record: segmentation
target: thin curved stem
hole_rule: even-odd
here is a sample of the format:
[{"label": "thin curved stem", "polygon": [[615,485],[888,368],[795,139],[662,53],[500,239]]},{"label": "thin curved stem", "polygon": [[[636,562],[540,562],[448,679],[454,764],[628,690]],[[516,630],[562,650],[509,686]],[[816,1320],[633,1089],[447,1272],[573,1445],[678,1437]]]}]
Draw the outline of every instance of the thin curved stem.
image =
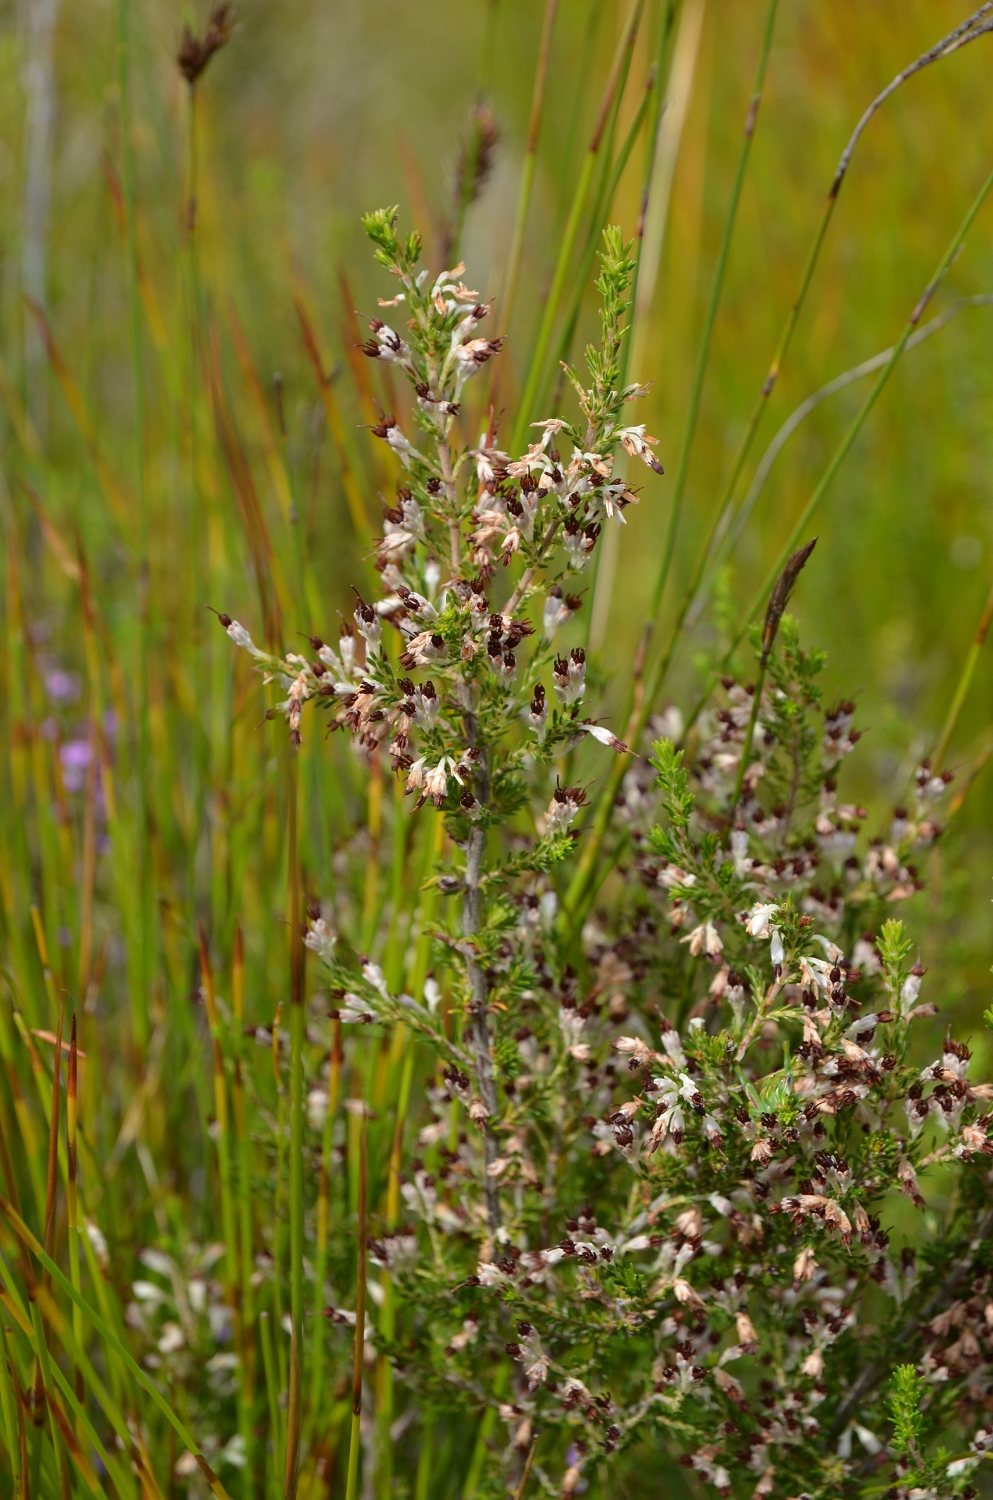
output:
[{"label": "thin curved stem", "polygon": [[[797,407],[780,427],[765,451],[741,506],[733,518],[729,504],[715,527],[712,539],[713,559],[705,577],[702,568],[698,570],[695,594],[688,593],[674,633],[677,638],[684,623],[691,627],[699,617],[710,591],[714,577],[737,544],[778,456],[790,438],[806,418],[826,399],[880,369],[887,363],[893,352],[892,346],[835,377],[817,390]],[[909,352],[944,327],[966,308],[993,305],[993,294],[978,294],[961,299],[917,330],[907,342],[905,352]]]},{"label": "thin curved stem", "polygon": [[950,55],[993,28],[993,3],[985,3],[958,26],[902,70],[873,100],[859,119],[840,157],[801,277],[800,286],[789,311],[767,374],[750,413],[739,448],[715,508],[716,519],[676,622],[664,659],[668,667],[688,610],[698,590],[722,520],[728,510],[756,434],[764,410],[778,378],[811,284],[838,197],[858,141],[872,118],[886,100],[905,82],[932,63]]},{"label": "thin curved stem", "polygon": [[859,140],[870,121],[888,98],[905,82],[932,63],[951,54],[993,29],[992,3],[985,3],[948,34],[903,69],[873,100],[859,119],[840,157],[802,274],[799,288],[789,311],[767,374],[753,406],[735,459],[716,508],[719,517],[732,497],[745,464],[765,407],[777,381],[808,293],[839,195]]},{"label": "thin curved stem", "polygon": [[993,171],[984,182],[914,309],[878,377],[838,447],[803,511],[797,520],[744,617],[731,649],[735,647],[781,571],[785,560],[793,550],[801,533],[805,531],[905,349],[922,316],[957,255],[974,220],[993,186]]}]

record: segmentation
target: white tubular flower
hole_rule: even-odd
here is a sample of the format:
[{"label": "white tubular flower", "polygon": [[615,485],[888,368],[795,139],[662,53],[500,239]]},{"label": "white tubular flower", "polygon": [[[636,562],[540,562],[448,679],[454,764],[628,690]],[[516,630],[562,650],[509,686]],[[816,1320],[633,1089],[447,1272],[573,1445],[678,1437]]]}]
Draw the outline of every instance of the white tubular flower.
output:
[{"label": "white tubular flower", "polygon": [[413,698],[416,721],[419,727],[429,729],[433,727],[437,720],[440,704],[433,682],[429,680],[416,690]]},{"label": "white tubular flower", "polygon": [[397,596],[410,616],[413,616],[428,624],[435,623],[438,618],[438,613],[431,601],[417,592],[400,583],[395,590]]},{"label": "white tubular flower", "polygon": [[384,417],[380,422],[372,428],[374,435],[384,439],[401,460],[405,467],[410,467],[411,459],[418,456],[418,451],[404,435],[393,416]]},{"label": "white tubular flower", "polygon": [[535,522],[538,511],[541,493],[538,489],[528,490],[522,489],[520,500],[522,511],[518,524],[525,538],[529,541],[533,539]]},{"label": "white tubular flower", "polygon": [[539,743],[544,739],[547,727],[548,708],[544,686],[539,682],[535,687],[533,697],[526,715],[528,724],[538,737]]},{"label": "white tubular flower", "polygon": [[679,1033],[670,1026],[662,1032],[661,1038],[663,1049],[675,1067],[682,1070],[687,1066],[685,1054]]},{"label": "white tubular flower", "polygon": [[627,453],[631,456],[638,458],[657,473],[661,474],[665,471],[657,458],[651,453],[649,445],[656,446],[659,440],[645,435],[645,424],[619,429],[616,435]]},{"label": "white tubular flower", "polygon": [[262,651],[255,645],[246,629],[237,621],[222,615],[222,624],[227,620],[225,627],[229,636],[236,645],[247,650],[257,659],[268,659],[268,653]]},{"label": "white tubular flower", "polygon": [[330,963],[333,957],[333,953],[337,940],[337,936],[322,916],[310,921],[308,931],[304,939],[305,946],[316,954],[326,963]]},{"label": "white tubular flower", "polygon": [[367,642],[367,646],[373,650],[377,650],[380,644],[382,636],[382,623],[380,618],[372,607],[367,605],[361,599],[357,602],[354,614],[354,618],[359,632]]},{"label": "white tubular flower", "polygon": [[373,319],[370,323],[372,337],[362,345],[362,352],[371,358],[379,358],[388,363],[397,363],[410,368],[410,352],[408,347],[400,336],[390,327],[378,319]]},{"label": "white tubular flower", "polygon": [[418,634],[409,641],[404,656],[410,658],[409,662],[401,658],[403,666],[425,666],[434,664],[445,660],[447,653],[444,639],[441,635],[425,631]]},{"label": "white tubular flower", "polygon": [[622,754],[628,752],[628,746],[609,731],[602,726],[589,723],[581,726],[584,732],[589,734],[600,743],[612,749],[616,752]]},{"label": "white tubular flower", "polygon": [[557,629],[569,622],[579,604],[579,600],[564,596],[560,585],[554,585],[546,597],[543,612],[543,639],[548,641],[552,639]]},{"label": "white tubular flower", "polygon": [[768,938],[770,934],[770,918],[778,913],[779,908],[777,903],[757,903],[753,907],[745,924],[747,933],[754,938]]},{"label": "white tubular flower", "polygon": [[501,348],[502,338],[491,340],[478,338],[461,345],[454,350],[454,357],[456,364],[456,400],[464,385]]},{"label": "white tubular flower", "polygon": [[716,928],[711,921],[698,926],[679,941],[688,944],[691,955],[696,956],[703,954],[709,957],[716,957],[723,951],[723,945]]},{"label": "white tubular flower", "polygon": [[572,517],[574,523],[570,526],[566,526],[563,531],[563,542],[570,569],[577,572],[582,570],[588,560],[589,552],[584,545],[586,540],[583,532]]},{"label": "white tubular flower", "polygon": [[732,831],[730,837],[730,848],[735,871],[740,875],[745,874],[750,865],[749,854],[749,841],[747,829],[736,827]]},{"label": "white tubular flower", "polygon": [[553,667],[553,677],[556,694],[562,704],[569,705],[580,701],[585,693],[586,677],[585,650],[575,647],[568,658],[556,658]]},{"label": "white tubular flower", "polygon": [[317,652],[318,657],[322,664],[330,670],[336,680],[341,681],[346,675],[344,665],[335,651],[329,646],[322,643]]},{"label": "white tubular flower", "polygon": [[548,834],[564,833],[569,827],[580,809],[586,802],[585,792],[581,788],[575,787],[568,788],[556,787],[549,805],[546,816]]},{"label": "white tubular flower", "polygon": [[441,807],[447,793],[447,779],[444,758],[435,768],[426,772],[424,785],[427,796],[431,798],[437,808]]},{"label": "white tubular flower", "polygon": [[546,449],[554,436],[567,428],[568,424],[562,419],[555,418],[532,423],[531,426],[542,430],[543,436],[539,445],[542,450]]}]

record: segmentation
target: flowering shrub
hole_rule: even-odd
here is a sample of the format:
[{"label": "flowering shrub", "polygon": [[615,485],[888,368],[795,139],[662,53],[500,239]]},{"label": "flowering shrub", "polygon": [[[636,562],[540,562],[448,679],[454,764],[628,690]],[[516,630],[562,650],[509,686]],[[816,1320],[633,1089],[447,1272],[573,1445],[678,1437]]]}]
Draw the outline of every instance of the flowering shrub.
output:
[{"label": "flowering shrub", "polygon": [[[826,707],[817,681],[825,658],[803,648],[785,604],[811,548],[791,558],[756,640],[758,683],[723,679],[722,701],[687,731],[670,708],[649,760],[635,755],[587,712],[585,652],[554,645],[579,605],[570,583],[638,492],[622,475],[620,451],[659,472],[651,438],[621,415],[640,387],[619,388],[630,253],[611,229],[601,258],[602,342],[587,352],[588,387],[569,369],[582,417],[537,422],[538,440],[520,457],[502,452],[494,416],[474,448],[455,440],[463,390],[500,350],[476,331],[489,310],[453,271],[418,271],[419,237],[400,238],[389,210],[366,218],[377,259],[395,280],[393,326],[374,319],[365,354],[395,366],[413,386],[418,442],[389,415],[375,428],[405,469],[376,553],[382,597],[361,598],[335,646],[313,637],[313,656],[265,654],[236,620],[220,619],[282,693],[278,708],[298,744],[308,702],[354,739],[366,759],[387,755],[416,811],[429,801],[444,813],[449,845],[431,880],[452,903],[432,931],[439,974],[404,994],[336,932],[330,908],[311,910],[306,941],[329,975],[336,1027],[405,1027],[431,1056],[414,1161],[402,1161],[404,1224],[386,1214],[369,1250],[397,1307],[369,1334],[421,1415],[486,1412],[471,1476],[478,1493],[581,1493],[598,1463],[645,1439],[659,1442],[721,1495],[822,1496],[853,1492],[917,1497],[974,1494],[969,1479],[993,1443],[988,1417],[992,1324],[990,1085],[969,1079],[969,1048],[949,1036],[922,1068],[917,1023],[932,1014],[911,939],[893,911],[921,885],[915,859],[941,832],[934,813],[948,782],[923,763],[885,838],[863,838],[864,810],[840,799],[839,769],[858,739],[851,702]],[[588,791],[564,773],[589,738],[632,758],[611,824],[624,880],[578,934],[556,895]]]}]

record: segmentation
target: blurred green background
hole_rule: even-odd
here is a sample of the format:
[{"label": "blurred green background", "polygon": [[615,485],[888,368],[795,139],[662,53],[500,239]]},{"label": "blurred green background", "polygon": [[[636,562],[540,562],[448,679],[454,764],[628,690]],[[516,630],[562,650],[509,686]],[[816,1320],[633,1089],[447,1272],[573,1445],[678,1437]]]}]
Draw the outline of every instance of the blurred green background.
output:
[{"label": "blurred green background", "polygon": [[[0,345],[6,373],[0,431],[7,580],[2,726],[8,745],[6,923],[28,948],[27,897],[38,900],[63,979],[82,988],[134,958],[142,923],[152,952],[143,983],[165,962],[151,1006],[188,984],[193,914],[204,916],[225,952],[239,911],[255,961],[248,986],[266,1015],[264,954],[284,952],[271,918],[281,886],[280,731],[261,729],[262,694],[203,609],[209,602],[263,633],[253,546],[270,551],[282,630],[331,633],[365,564],[341,476],[347,458],[373,533],[392,470],[360,425],[389,390],[354,357],[353,307],[370,314],[385,286],[360,234],[360,212],[393,201],[425,231],[428,263],[436,267],[461,138],[472,106],[488,101],[500,130],[492,175],[468,219],[463,248],[471,286],[498,293],[512,229],[543,10],[536,0],[239,2],[236,33],[198,85],[196,318],[187,226],[189,99],[174,60],[184,20],[201,27],[206,16],[152,0],[126,7],[140,311],[129,309],[118,13],[105,0],[7,5],[0,54]],[[815,520],[821,543],[795,600],[807,640],[829,649],[829,693],[857,697],[866,739],[848,777],[882,831],[915,759],[932,748],[991,585],[991,307],[969,307],[902,362]],[[962,18],[952,0],[885,0],[869,6],[783,0],[708,369],[667,607],[675,611],[790,303],[841,149],[862,110],[899,69]],[[892,344],[993,160],[987,107],[993,40],[986,38],[907,83],[870,123],[850,170],[806,307],[751,463],[795,406],[822,384]],[[685,0],[675,19],[687,97],[640,377],[654,383],[638,414],[658,437],[668,477],[650,481],[626,528],[598,666],[618,704],[654,578],[698,341],[757,60],[765,7],[756,0]],[[523,271],[504,361],[520,379],[625,9],[613,0],[562,0],[556,21]],[[928,867],[931,887],[911,908],[942,1002],[975,1019],[988,997],[992,776],[983,772]],[[699,664],[768,569],[866,389],[862,382],[821,404],[779,456],[718,593],[677,656],[666,695],[685,706],[699,689]],[[80,954],[86,794],[88,725],[112,707],[97,758],[115,759],[123,810],[147,798],[148,826],[95,848],[93,928]],[[310,736],[302,774],[327,768],[304,839],[316,889],[325,888],[362,779],[349,755]],[[986,204],[931,312],[993,288],[993,204]],[[982,658],[952,746],[951,765],[968,769],[993,735],[990,662]],[[138,340],[148,537],[147,719],[141,714],[140,519],[133,350]],[[635,116],[662,7],[648,7],[633,59],[616,140]],[[637,222],[646,144],[638,138],[610,214],[631,235]],[[332,432],[293,300],[308,308],[340,423]],[[77,562],[82,554],[99,616],[99,664],[87,666]],[[23,297],[43,302],[61,367],[54,370]],[[579,337],[592,328],[592,301],[583,307]],[[506,372],[500,399],[512,400],[515,374]]]}]

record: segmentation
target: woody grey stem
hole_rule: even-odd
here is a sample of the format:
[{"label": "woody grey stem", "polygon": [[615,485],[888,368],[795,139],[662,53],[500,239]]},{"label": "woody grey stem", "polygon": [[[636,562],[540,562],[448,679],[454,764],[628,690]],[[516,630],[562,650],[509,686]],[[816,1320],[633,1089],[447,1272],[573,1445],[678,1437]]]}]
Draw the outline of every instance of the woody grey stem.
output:
[{"label": "woody grey stem", "polygon": [[[490,1127],[496,1116],[497,1098],[488,1034],[488,981],[485,971],[473,957],[467,957],[467,975],[470,991],[470,1022],[480,1098],[488,1113],[488,1119],[482,1122],[485,1166],[485,1189],[489,1226],[492,1233],[500,1226],[500,1213],[497,1183],[488,1170],[497,1157],[497,1144]],[[484,828],[472,826],[467,840],[463,903],[463,934],[471,946],[481,926],[481,879],[486,837]],[[479,802],[486,807],[489,799],[489,779],[487,758],[484,749],[478,761],[477,789]],[[468,705],[463,717],[466,739],[471,747],[476,747],[477,725],[475,714]]]}]

